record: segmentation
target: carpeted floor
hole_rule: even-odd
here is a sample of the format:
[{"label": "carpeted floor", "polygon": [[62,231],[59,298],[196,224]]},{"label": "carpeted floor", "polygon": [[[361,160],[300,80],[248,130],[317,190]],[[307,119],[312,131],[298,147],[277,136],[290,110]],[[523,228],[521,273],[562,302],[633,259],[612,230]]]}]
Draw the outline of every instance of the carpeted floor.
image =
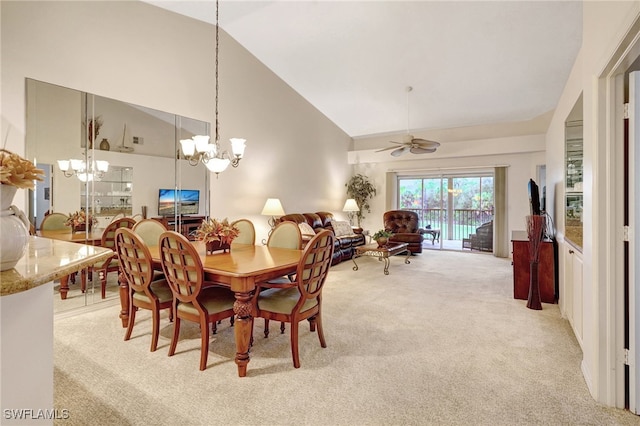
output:
[{"label": "carpeted floor", "polygon": [[69,410],[70,418],[56,424],[73,425],[512,425],[516,424],[589,425],[640,425],[640,418],[622,410],[599,406],[589,394],[580,371],[581,352],[568,323],[560,317],[558,306],[543,304],[543,311],[528,310],[525,301],[514,300],[511,261],[484,254],[433,251],[412,257],[409,266],[400,258],[392,259],[389,276],[382,275],[383,263],[373,258],[359,258],[359,271],[352,271],[353,262],[344,262],[332,268],[324,290],[324,325],[328,348],[321,349],[316,335],[301,326],[300,341],[301,369],[293,369],[288,332],[282,336],[274,322],[269,339],[262,337],[262,321],[257,319],[247,378],[237,378],[233,333],[228,321],[219,326],[219,333],[212,337],[207,370],[199,372],[199,331],[195,325],[184,323],[177,352],[172,358],[167,356],[172,326],[164,316],[158,351],[149,353],[151,318],[146,311],[140,311],[132,340],[124,343],[118,305],[71,317],[57,318],[54,325],[55,383],[55,408]]}]

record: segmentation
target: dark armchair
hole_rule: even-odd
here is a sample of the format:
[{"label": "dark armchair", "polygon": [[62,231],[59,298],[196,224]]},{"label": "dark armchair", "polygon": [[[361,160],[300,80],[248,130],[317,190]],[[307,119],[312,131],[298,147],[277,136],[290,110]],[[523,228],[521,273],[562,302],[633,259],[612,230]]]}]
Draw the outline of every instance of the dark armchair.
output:
[{"label": "dark armchair", "polygon": [[470,240],[471,250],[488,251],[493,251],[493,221],[491,221],[481,225],[480,227],[476,228],[476,233],[470,235]]},{"label": "dark armchair", "polygon": [[405,210],[392,210],[384,213],[383,217],[384,229],[395,234],[389,238],[389,242],[395,242],[408,243],[408,248],[413,254],[422,252],[422,244],[424,240],[423,234],[423,230],[419,228],[419,217],[416,212]]}]

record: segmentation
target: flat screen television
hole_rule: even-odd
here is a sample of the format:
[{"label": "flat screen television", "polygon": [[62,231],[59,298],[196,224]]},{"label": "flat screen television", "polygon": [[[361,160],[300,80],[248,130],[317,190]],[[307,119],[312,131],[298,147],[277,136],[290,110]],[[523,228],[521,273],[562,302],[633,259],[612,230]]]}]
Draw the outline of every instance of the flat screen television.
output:
[{"label": "flat screen television", "polygon": [[176,216],[176,203],[177,201],[178,215],[197,215],[199,212],[199,200],[200,190],[188,190],[184,189],[180,190],[168,189],[159,189],[158,206],[158,212],[159,216]]},{"label": "flat screen television", "polygon": [[539,215],[541,214],[539,190],[538,186],[534,180],[530,178],[528,185],[528,189],[530,209],[530,215]]}]

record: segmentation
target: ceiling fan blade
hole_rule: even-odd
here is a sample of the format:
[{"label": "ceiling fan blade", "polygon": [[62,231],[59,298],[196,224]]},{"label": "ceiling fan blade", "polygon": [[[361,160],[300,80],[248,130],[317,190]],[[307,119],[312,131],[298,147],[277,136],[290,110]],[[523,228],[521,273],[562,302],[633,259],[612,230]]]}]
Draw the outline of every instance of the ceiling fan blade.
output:
[{"label": "ceiling fan blade", "polygon": [[389,150],[393,149],[397,149],[399,147],[394,146],[391,146],[384,148],[374,151],[376,152],[380,152]]},{"label": "ceiling fan blade", "polygon": [[440,143],[435,141],[428,140],[419,138],[412,139],[412,143],[414,143],[418,144],[422,147],[431,147],[435,148],[440,146]]},{"label": "ceiling fan blade", "polygon": [[419,154],[432,153],[436,151],[436,149],[435,147],[431,148],[427,148],[421,147],[415,146],[417,147],[412,147],[410,148],[410,152],[414,154]]},{"label": "ceiling fan blade", "polygon": [[398,148],[395,150],[391,152],[391,155],[395,157],[399,157],[410,149],[410,147],[406,146],[404,147]]}]

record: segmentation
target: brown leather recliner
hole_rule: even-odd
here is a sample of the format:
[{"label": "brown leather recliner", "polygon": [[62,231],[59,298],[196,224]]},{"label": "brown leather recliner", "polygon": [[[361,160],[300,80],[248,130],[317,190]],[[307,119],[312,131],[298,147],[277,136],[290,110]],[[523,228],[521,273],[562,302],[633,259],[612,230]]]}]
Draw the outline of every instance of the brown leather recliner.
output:
[{"label": "brown leather recliner", "polygon": [[389,242],[395,242],[408,243],[408,248],[412,254],[418,253],[422,253],[422,244],[424,240],[423,230],[419,228],[419,217],[416,212],[405,210],[392,210],[384,213],[383,217],[384,229],[395,234],[389,238]]}]

